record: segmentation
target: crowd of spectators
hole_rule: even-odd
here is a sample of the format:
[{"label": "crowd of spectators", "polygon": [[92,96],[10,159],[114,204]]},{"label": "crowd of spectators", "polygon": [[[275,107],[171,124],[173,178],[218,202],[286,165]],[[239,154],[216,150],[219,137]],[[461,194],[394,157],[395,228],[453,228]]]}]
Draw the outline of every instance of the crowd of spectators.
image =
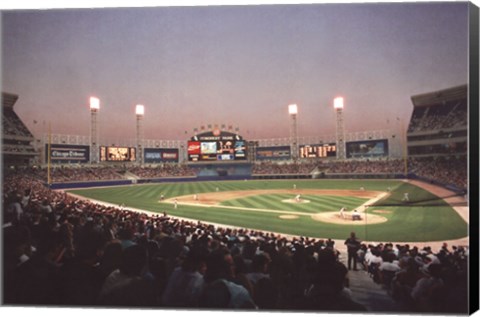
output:
[{"label": "crowd of spectators", "polygon": [[[253,174],[266,175],[298,174],[309,174],[315,171],[330,174],[401,174],[405,173],[405,159],[380,159],[372,160],[368,159],[366,160],[357,160],[313,162],[303,162],[278,164],[274,162],[263,162],[254,164],[252,171]],[[415,174],[420,177],[447,185],[451,185],[455,186],[459,189],[466,189],[468,177],[466,157],[451,157],[425,158],[409,158],[407,161],[407,172]]]},{"label": "crowd of spectators", "polygon": [[405,169],[404,160],[400,159],[378,159],[376,160],[356,160],[340,161],[338,162],[334,161],[328,162],[324,164],[325,168],[324,171],[327,173],[355,173],[359,174],[376,173],[403,173]]},{"label": "crowd of spectators", "polygon": [[[331,174],[403,174],[405,170],[405,161],[401,159],[377,159],[375,160],[317,161],[289,163],[265,162],[257,162],[252,165],[252,175],[306,175],[316,172]],[[113,180],[126,179],[126,172],[130,173],[139,178],[186,177],[192,177],[196,175],[195,171],[186,164],[167,163],[162,165],[121,167],[107,166],[92,167],[87,165],[67,166],[54,165],[51,169],[51,182],[59,182]],[[452,157],[424,158],[408,158],[407,171],[423,178],[447,185],[453,185],[460,189],[466,189],[468,177],[466,157]],[[43,181],[47,181],[47,168],[28,168],[29,174]]]},{"label": "crowd of spectators", "polygon": [[[276,234],[247,229],[224,228],[203,223],[172,218],[165,212],[157,214],[138,213],[119,207],[106,206],[79,199],[60,191],[52,191],[30,176],[18,173],[5,176],[3,185],[4,299],[5,304],[98,307],[157,307],[326,311],[365,311],[366,307],[352,300],[352,292],[349,288],[347,270],[333,241],[301,237],[287,238]],[[437,254],[427,247],[422,250],[407,245],[394,247],[389,243],[359,248],[359,261],[375,277],[374,263],[378,263],[378,271],[382,272],[386,266],[380,263],[392,262],[400,268],[391,283],[393,294],[411,306],[416,311],[463,312],[466,295],[466,267],[468,250],[463,248],[449,250],[446,245]],[[382,274],[379,281],[386,282]],[[405,272],[402,279],[400,272]]]},{"label": "crowd of spectators", "polygon": [[252,174],[263,175],[277,175],[300,174],[305,175],[311,173],[317,166],[319,162],[302,161],[304,162],[280,162],[266,161],[262,161],[254,164],[252,168]]},{"label": "crowd of spectators", "polygon": [[17,145],[9,144],[5,144],[5,142],[2,146],[2,152],[5,153],[28,153],[32,154],[35,153],[35,149],[29,144],[15,144]]},{"label": "crowd of spectators", "polygon": [[322,310],[366,310],[363,306],[353,301],[347,286],[347,269],[338,261],[338,252],[334,248],[334,242],[300,237],[289,239],[274,234],[245,229],[231,229],[172,218],[166,214],[148,215],[114,207],[108,207],[71,197],[62,192],[51,191],[35,180],[18,175],[10,175],[5,179],[3,200],[4,220],[3,227],[5,243],[4,256],[5,281],[4,286],[5,303],[25,305],[163,307]]},{"label": "crowd of spectators", "polygon": [[391,296],[410,310],[415,312],[446,313],[467,313],[468,301],[468,264],[469,248],[464,246],[454,246],[450,248],[446,242],[439,250],[434,252],[431,247],[418,248],[407,244],[403,245],[394,245],[390,243],[382,243],[375,245],[368,245],[362,244],[357,252],[358,260],[376,283],[380,284],[388,291]]},{"label": "crowd of spectators", "polygon": [[193,169],[192,169],[185,164],[171,163],[164,163],[164,164],[148,166],[137,166],[128,168],[128,172],[132,173],[140,178],[150,178],[173,177],[183,177],[194,176],[196,175]]},{"label": "crowd of spectators", "polygon": [[33,138],[33,136],[17,115],[12,109],[6,108],[4,106],[2,114],[2,134],[9,136],[19,136]]},{"label": "crowd of spectators", "polygon": [[428,131],[445,129],[459,127],[466,127],[468,123],[466,100],[463,102],[448,102],[444,105],[437,105],[429,107],[423,107],[414,110],[408,130],[408,132]]},{"label": "crowd of spectators", "polygon": [[459,189],[467,189],[467,182],[468,178],[467,167],[467,156],[456,157],[452,156],[450,157],[426,158],[410,158],[408,162],[409,172],[413,173],[424,178],[437,181],[441,183],[455,186]]},{"label": "crowd of spectators", "polygon": [[[84,165],[71,166],[57,165],[51,166],[50,172],[51,182],[55,183],[70,182],[87,181],[110,180],[116,180],[124,178],[122,174],[120,173],[118,168],[112,167],[91,167]],[[28,168],[29,173],[36,178],[45,182],[48,177],[48,168],[44,167],[43,168],[37,167],[37,168]],[[24,169],[20,169],[21,174]]]}]

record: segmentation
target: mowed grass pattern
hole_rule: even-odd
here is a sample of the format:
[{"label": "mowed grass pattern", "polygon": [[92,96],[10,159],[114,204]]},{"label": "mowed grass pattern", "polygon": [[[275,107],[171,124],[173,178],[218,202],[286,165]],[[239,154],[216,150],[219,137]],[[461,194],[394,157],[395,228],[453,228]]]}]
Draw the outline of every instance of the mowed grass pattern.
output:
[{"label": "mowed grass pattern", "polygon": [[[268,181],[264,180],[254,181],[239,181],[168,183],[74,190],[70,192],[93,199],[154,212],[166,212],[171,215],[215,223],[301,236],[323,238],[344,239],[354,230],[362,240],[407,242],[440,241],[462,238],[468,235],[468,226],[458,214],[440,198],[418,187],[401,181],[391,180],[296,180]],[[225,201],[220,206],[209,207],[180,205],[175,210],[171,203],[159,202],[160,195],[164,195],[165,199],[180,196],[198,194],[219,191],[228,191],[274,189],[292,189],[295,183],[297,190],[306,189],[334,189],[357,190],[362,186],[365,190],[386,191],[390,187],[391,195],[367,209],[367,213],[377,210],[390,212],[380,214],[389,220],[381,224],[369,225],[339,225],[315,221],[308,215],[320,212],[339,210],[343,206],[350,210],[362,204],[367,200],[354,197],[348,197],[324,195],[302,195],[302,199],[308,199],[311,203],[299,204],[282,203],[282,199],[293,199],[292,195],[284,194],[262,194]],[[402,202],[403,192],[408,192],[411,202],[407,204]],[[280,215],[286,215],[290,213],[297,215],[296,219],[281,219]]]},{"label": "mowed grass pattern", "polygon": [[267,195],[259,195],[226,201],[220,204],[224,206],[244,207],[262,209],[269,209],[281,211],[296,211],[310,213],[315,213],[329,211],[336,211],[343,207],[347,208],[348,211],[361,205],[368,200],[354,197],[331,196],[327,195],[302,195],[300,199],[308,201],[304,203],[291,203],[285,202],[285,200],[294,199],[294,195],[282,194],[269,194]]}]

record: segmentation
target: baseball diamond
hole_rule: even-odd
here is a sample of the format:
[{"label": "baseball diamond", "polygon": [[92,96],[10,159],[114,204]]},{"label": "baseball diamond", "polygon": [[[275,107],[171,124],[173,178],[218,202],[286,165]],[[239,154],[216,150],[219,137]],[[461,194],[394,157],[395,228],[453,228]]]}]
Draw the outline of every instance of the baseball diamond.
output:
[{"label": "baseball diamond", "polygon": [[[262,230],[291,235],[340,239],[353,229],[361,235],[363,239],[371,241],[429,242],[461,239],[467,237],[468,225],[458,212],[443,199],[447,196],[438,196],[420,187],[421,183],[412,183],[390,180],[308,180],[256,181],[243,181],[203,182],[136,185],[111,188],[104,188],[73,190],[69,192],[101,201],[152,212],[166,212],[171,215],[213,223]],[[356,221],[340,218],[339,211],[344,205],[347,209],[346,216],[355,208],[362,213],[362,221]],[[310,203],[286,203],[285,200],[294,199],[297,194]],[[402,201],[403,194],[406,190],[410,193],[411,200],[408,204]],[[174,209],[172,204],[174,199],[178,201],[178,208]],[[165,200],[159,200],[161,193],[165,196]],[[297,189],[292,189],[293,182],[297,185]]]}]

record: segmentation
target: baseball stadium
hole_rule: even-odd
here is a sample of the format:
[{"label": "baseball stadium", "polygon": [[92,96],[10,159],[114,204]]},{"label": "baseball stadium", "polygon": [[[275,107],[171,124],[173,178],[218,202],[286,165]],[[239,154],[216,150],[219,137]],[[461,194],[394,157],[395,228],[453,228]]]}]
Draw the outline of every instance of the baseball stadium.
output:
[{"label": "baseball stadium", "polygon": [[14,307],[42,307],[135,309],[264,312],[408,314],[464,315],[479,309],[472,296],[474,263],[470,251],[477,252],[477,197],[470,198],[471,175],[478,173],[478,150],[472,150],[478,114],[478,92],[468,70],[470,45],[478,45],[478,33],[470,33],[479,11],[472,3],[418,4],[231,6],[2,11],[2,305]]},{"label": "baseball stadium", "polygon": [[[346,265],[348,250],[345,240],[353,231],[361,241],[353,264],[358,268],[349,272],[350,287],[366,294],[366,298],[354,297],[371,311],[414,311],[420,307],[404,294],[401,283],[381,270],[369,256],[391,264],[390,253],[398,263],[402,253],[415,254],[411,261],[422,261],[426,264],[441,263],[442,256],[464,265],[469,249],[467,173],[467,85],[411,96],[413,110],[404,138],[399,142],[385,130],[346,134],[343,124],[343,100],[336,99],[332,108],[337,117],[337,129],[330,139],[306,140],[296,135],[296,105],[289,105],[290,135],[283,139],[263,140],[245,140],[240,133],[222,125],[209,125],[197,130],[188,140],[174,141],[136,139],[137,144],[113,145],[97,141],[95,120],[99,112],[95,98],[91,99],[91,137],[48,134],[38,149],[34,147],[34,138],[13,109],[18,95],[3,93],[4,224],[35,226],[45,222],[59,228],[57,239],[44,247],[56,248],[61,241],[65,258],[83,250],[74,239],[77,226],[97,228],[118,244],[142,244],[159,256],[155,260],[167,265],[174,259],[188,257],[185,252],[197,242],[209,248],[230,247],[232,253],[252,249],[253,255],[243,255],[243,260],[260,261],[259,250],[269,254],[274,247],[275,253],[264,257],[269,259],[282,253],[294,259],[297,252],[315,255],[325,249],[333,250],[337,258]],[[108,244],[97,231],[91,231],[90,243],[107,253]],[[5,241],[20,247],[19,231],[9,236],[5,231]],[[137,136],[141,135],[142,111],[137,113]],[[34,304],[42,296],[30,294]],[[383,307],[374,307],[373,302],[384,302]],[[21,203],[21,214],[13,206]],[[265,300],[266,309],[273,303]],[[445,293],[441,296],[452,296],[456,294]]]}]

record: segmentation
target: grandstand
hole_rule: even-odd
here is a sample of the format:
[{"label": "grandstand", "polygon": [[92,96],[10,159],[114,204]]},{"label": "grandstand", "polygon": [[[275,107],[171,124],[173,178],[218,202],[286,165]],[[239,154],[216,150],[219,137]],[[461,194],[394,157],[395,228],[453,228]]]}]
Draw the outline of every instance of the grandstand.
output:
[{"label": "grandstand", "polygon": [[18,95],[2,92],[2,148],[3,164],[6,166],[27,166],[32,163],[36,159],[38,159],[39,155],[32,145],[35,139],[32,134],[14,111],[14,105],[18,99]]},{"label": "grandstand", "polygon": [[[283,234],[274,231],[254,229],[262,220],[253,219],[254,208],[250,205],[247,215],[252,227],[240,227],[188,217],[191,210],[208,218],[206,210],[215,210],[215,202],[203,209],[196,205],[198,188],[206,193],[223,191],[218,184],[233,187],[238,182],[245,186],[262,185],[266,196],[269,180],[294,180],[293,187],[288,183],[288,196],[300,189],[298,185],[333,179],[337,182],[359,180],[363,187],[347,189],[362,197],[369,193],[369,186],[379,191],[377,184],[395,184],[399,188],[413,188],[403,184],[412,179],[440,186],[439,204],[431,206],[424,201],[402,202],[398,198],[375,212],[390,213],[434,209],[440,214],[447,198],[464,207],[466,203],[456,192],[467,189],[466,135],[467,121],[466,85],[412,97],[414,108],[408,129],[408,173],[404,173],[406,160],[395,147],[391,131],[370,131],[346,134],[346,159],[336,158],[336,137],[299,138],[299,160],[293,158],[288,138],[273,140],[246,140],[231,131],[205,131],[182,141],[144,140],[142,155],[136,155],[136,143],[121,139],[115,143],[104,140],[99,143],[99,161],[92,164],[90,157],[92,151],[89,137],[53,135],[51,144],[42,144],[42,158],[31,144],[35,139],[12,109],[19,96],[3,93],[3,138],[4,180],[3,185],[4,303],[12,305],[95,307],[122,307],[239,309],[273,311],[318,311],[446,313],[467,313],[468,297],[468,236],[446,242],[425,240],[420,243],[406,239],[399,242],[357,241],[354,246],[339,238],[330,238],[336,233],[326,230],[330,237]],[[79,187],[119,189],[121,199],[127,199],[129,189],[143,183],[147,192],[137,207],[118,202],[104,203],[94,198],[88,199],[67,191]],[[368,222],[355,227],[350,223],[342,229],[346,232],[361,227],[366,241]],[[301,206],[285,218],[308,213],[307,207]],[[383,188],[386,194],[394,196],[405,195],[400,190]],[[178,184],[180,194],[169,195],[168,189]],[[332,201],[352,199],[361,199],[338,195]],[[240,213],[232,213],[220,217],[241,218]],[[349,261],[352,248],[355,260],[351,270]],[[148,201],[154,201],[156,209],[148,209]],[[42,166],[34,166],[35,159],[45,162]],[[188,195],[193,200],[182,204]],[[9,169],[10,164],[24,168]],[[257,200],[269,200],[263,196]]]},{"label": "grandstand", "polygon": [[410,160],[409,169],[413,175],[433,181],[437,181],[453,189],[466,190],[467,186],[467,168],[468,140],[468,104],[467,99],[468,93],[467,84],[438,91],[412,96],[411,99],[414,107],[407,133],[408,156]]}]

